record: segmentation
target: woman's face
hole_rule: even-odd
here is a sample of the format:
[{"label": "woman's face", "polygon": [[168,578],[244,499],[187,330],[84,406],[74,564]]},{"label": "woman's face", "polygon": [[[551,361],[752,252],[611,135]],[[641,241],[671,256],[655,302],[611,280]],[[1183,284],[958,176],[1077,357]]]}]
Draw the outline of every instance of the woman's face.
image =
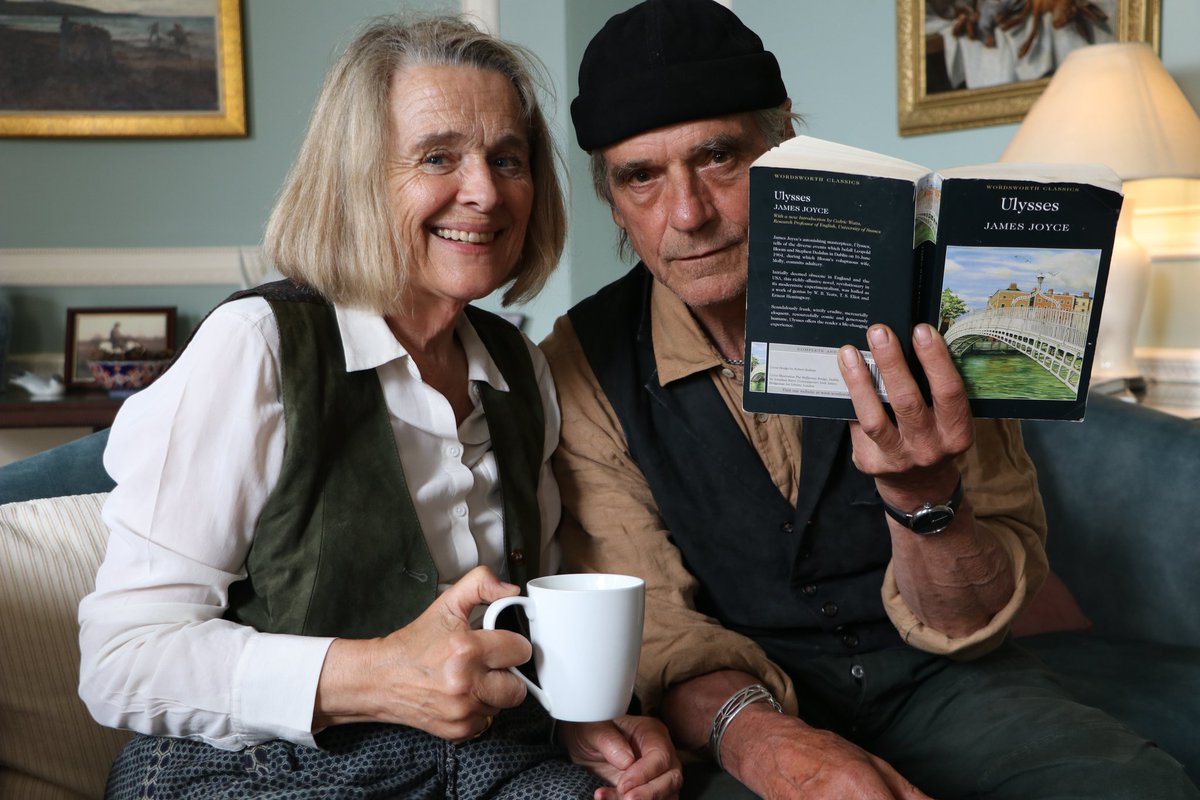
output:
[{"label": "woman's face", "polygon": [[522,250],[533,199],[529,140],[516,91],[505,77],[496,72],[467,67],[422,65],[403,69],[393,77],[390,99],[393,140],[387,180],[401,243],[410,252],[410,294],[418,309],[426,302],[441,300],[463,303],[488,295],[506,281]]}]

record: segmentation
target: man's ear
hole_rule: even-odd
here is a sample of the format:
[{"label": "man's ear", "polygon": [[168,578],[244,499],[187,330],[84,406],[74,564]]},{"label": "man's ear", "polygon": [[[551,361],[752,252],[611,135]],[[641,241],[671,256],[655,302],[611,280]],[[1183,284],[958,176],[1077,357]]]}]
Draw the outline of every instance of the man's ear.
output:
[{"label": "man's ear", "polygon": [[[796,133],[794,129],[793,121],[790,116],[785,118],[783,124],[784,128],[781,132],[781,142],[795,137]],[[790,113],[792,109],[792,102],[790,97],[787,97],[782,105],[785,112]]]},{"label": "man's ear", "polygon": [[614,222],[623,232],[626,228],[623,217],[614,204],[610,202],[610,211]]}]

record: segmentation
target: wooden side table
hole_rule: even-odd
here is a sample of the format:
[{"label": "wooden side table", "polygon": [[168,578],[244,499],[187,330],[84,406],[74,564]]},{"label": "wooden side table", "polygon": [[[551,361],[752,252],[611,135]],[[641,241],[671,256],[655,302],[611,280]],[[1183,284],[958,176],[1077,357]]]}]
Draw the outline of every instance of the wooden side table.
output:
[{"label": "wooden side table", "polygon": [[123,398],[110,398],[105,392],[97,390],[69,390],[56,399],[35,400],[21,388],[10,385],[0,390],[0,428],[30,428],[89,427],[97,431],[111,426],[117,412],[123,402]]}]

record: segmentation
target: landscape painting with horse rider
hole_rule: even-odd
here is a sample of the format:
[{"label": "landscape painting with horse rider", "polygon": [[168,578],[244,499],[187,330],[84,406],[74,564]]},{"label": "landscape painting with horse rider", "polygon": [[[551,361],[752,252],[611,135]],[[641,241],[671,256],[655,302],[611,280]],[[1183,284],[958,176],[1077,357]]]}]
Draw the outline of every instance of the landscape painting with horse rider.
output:
[{"label": "landscape painting with horse rider", "polygon": [[217,52],[217,0],[0,0],[0,111],[60,112],[214,111],[221,107]]}]

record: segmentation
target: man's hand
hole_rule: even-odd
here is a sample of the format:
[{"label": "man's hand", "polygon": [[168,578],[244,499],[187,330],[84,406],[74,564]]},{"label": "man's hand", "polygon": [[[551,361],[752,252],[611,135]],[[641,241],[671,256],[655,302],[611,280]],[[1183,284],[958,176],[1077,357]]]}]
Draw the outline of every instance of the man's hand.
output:
[{"label": "man's hand", "polygon": [[[829,731],[814,728],[792,715],[779,713],[767,703],[752,703],[741,710],[728,725],[720,743],[722,767],[746,786],[766,800],[800,798],[808,800],[929,800],[886,762]],[[664,697],[663,714],[680,747],[692,750],[707,749],[713,716],[733,693],[758,680],[753,675],[733,670],[721,670],[691,678],[670,688]]]},{"label": "man's hand", "polygon": [[[926,323],[914,328],[912,345],[929,382],[932,405],[926,403],[907,365],[895,335],[883,324],[868,329],[868,342],[888,392],[895,420],[890,419],[880,402],[861,354],[851,345],[840,350],[841,369],[859,421],[850,424],[855,465],[874,478],[880,498],[899,509],[914,509],[926,502],[940,503],[950,499],[961,476],[955,459],[973,446],[974,426],[964,385],[942,337]],[[1010,556],[995,538],[980,533],[967,496],[947,528],[934,536],[916,536],[895,520],[887,519],[892,535],[892,568],[901,597],[921,622],[949,637],[967,637],[984,627],[1011,598],[1015,586]]]},{"label": "man's hand", "polygon": [[928,796],[916,788],[886,762],[831,732],[810,727],[797,718],[776,713],[768,706],[757,704],[746,709],[731,722],[722,746],[723,762],[728,771],[766,800],[782,800],[801,797],[814,800],[929,800]]},{"label": "man's hand", "polygon": [[477,605],[519,593],[519,587],[500,581],[488,567],[476,567],[443,593],[412,623],[379,640],[337,640],[331,645],[318,684],[314,729],[344,722],[373,720],[408,725],[449,740],[464,740],[485,731],[497,711],[519,705],[525,699],[526,686],[506,668],[527,662],[533,649],[526,638],[504,630],[472,630],[469,615]]},{"label": "man's hand", "polygon": [[877,367],[883,379],[895,417],[894,423],[877,396],[870,374],[859,351],[850,345],[840,350],[840,367],[858,418],[851,426],[855,465],[866,474],[874,476],[883,499],[901,508],[914,507],[927,500],[943,500],[951,495],[959,476],[953,459],[968,450],[973,442],[974,426],[964,385],[942,337],[930,326],[922,323],[913,330],[913,347],[928,380],[933,404],[927,404],[906,362],[901,348],[893,332],[882,324],[870,327],[867,339]]},{"label": "man's hand", "polygon": [[589,723],[559,723],[560,736],[574,762],[585,766],[615,787],[597,789],[594,800],[667,800],[677,797],[682,784],[681,766],[665,726],[656,719],[640,716],[623,716],[611,722]]}]

